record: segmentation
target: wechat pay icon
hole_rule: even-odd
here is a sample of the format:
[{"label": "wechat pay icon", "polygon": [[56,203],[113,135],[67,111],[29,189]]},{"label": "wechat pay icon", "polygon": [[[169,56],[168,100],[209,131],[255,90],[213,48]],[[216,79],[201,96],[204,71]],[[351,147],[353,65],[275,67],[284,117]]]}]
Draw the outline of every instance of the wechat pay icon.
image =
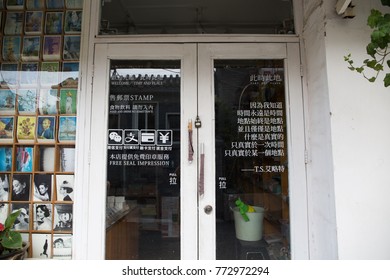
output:
[{"label": "wechat pay icon", "polygon": [[113,145],[121,145],[122,143],[122,138],[123,140],[122,134],[122,130],[109,130],[108,136],[109,134],[108,144]]}]

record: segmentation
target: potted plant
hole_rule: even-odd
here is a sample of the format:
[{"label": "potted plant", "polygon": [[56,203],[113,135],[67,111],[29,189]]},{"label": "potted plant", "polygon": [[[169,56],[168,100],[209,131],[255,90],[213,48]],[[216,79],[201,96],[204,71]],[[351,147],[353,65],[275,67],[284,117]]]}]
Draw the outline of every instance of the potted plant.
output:
[{"label": "potted plant", "polygon": [[4,260],[17,259],[24,259],[26,251],[29,246],[28,242],[22,242],[22,238],[20,233],[12,229],[15,221],[20,214],[22,210],[18,210],[10,214],[6,219],[4,224],[0,223],[0,259]]}]

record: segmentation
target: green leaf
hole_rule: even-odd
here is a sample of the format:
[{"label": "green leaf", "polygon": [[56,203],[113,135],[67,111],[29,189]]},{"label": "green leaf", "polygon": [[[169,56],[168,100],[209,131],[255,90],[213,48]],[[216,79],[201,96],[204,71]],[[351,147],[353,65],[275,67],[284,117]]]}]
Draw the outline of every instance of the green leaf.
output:
[{"label": "green leaf", "polygon": [[11,213],[7,218],[4,225],[5,225],[5,228],[8,229],[12,228],[13,225],[16,219],[20,214],[21,210],[18,210],[18,211]]},{"label": "green leaf", "polygon": [[374,58],[375,58],[376,50],[377,45],[371,42],[371,43],[368,44],[366,48],[367,54]]},{"label": "green leaf", "polygon": [[376,78],[374,77],[371,78],[367,80],[371,82],[373,82],[371,83],[375,82]]},{"label": "green leaf", "polygon": [[387,73],[384,79],[384,83],[385,87],[388,87],[390,84],[390,73]]},{"label": "green leaf", "polygon": [[373,9],[372,8],[371,13],[367,20],[367,24],[372,28],[375,28],[380,20],[381,16],[382,18],[382,13],[380,11]]},{"label": "green leaf", "polygon": [[377,61],[375,60],[370,60],[366,62],[367,67],[374,69],[377,63]]},{"label": "green leaf", "polygon": [[3,238],[1,243],[4,248],[11,249],[18,249],[22,248],[22,238],[20,233],[18,232],[13,231],[9,231]]},{"label": "green leaf", "polygon": [[362,67],[357,68],[355,69],[358,73],[362,73],[364,70],[364,68]]}]

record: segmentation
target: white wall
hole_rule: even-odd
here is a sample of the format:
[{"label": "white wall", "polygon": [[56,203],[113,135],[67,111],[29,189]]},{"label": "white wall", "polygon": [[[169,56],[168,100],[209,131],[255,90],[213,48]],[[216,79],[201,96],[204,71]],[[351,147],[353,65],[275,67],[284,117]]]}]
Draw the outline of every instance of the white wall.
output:
[{"label": "white wall", "polygon": [[[309,22],[304,26],[306,30],[322,24],[324,33],[314,36],[314,31],[304,33],[308,75],[308,98],[309,111],[321,109],[322,113],[309,113],[309,137],[319,140],[324,134],[323,144],[327,152],[331,152],[331,156],[327,156],[322,163],[312,161],[311,169],[317,172],[311,173],[311,184],[315,184],[317,178],[325,179],[316,173],[323,167],[327,170],[333,167],[333,176],[326,182],[320,182],[320,186],[328,191],[328,195],[332,196],[332,188],[327,184],[333,181],[336,213],[338,259],[390,259],[390,253],[390,124],[390,88],[385,89],[381,80],[374,84],[370,83],[358,74],[347,69],[343,56],[352,53],[354,61],[361,62],[366,58],[365,47],[369,40],[370,30],[366,24],[370,9],[376,7],[390,13],[390,9],[383,9],[379,0],[354,0],[356,15],[355,19],[343,19],[336,14],[334,8],[336,0],[324,2],[317,13],[310,13],[316,17],[317,25]],[[318,150],[318,143],[310,140],[311,149]],[[333,159],[333,165],[329,166],[329,159]],[[328,108],[328,118],[324,117]],[[317,150],[316,160],[320,156]],[[331,141],[331,147],[329,147],[329,136]],[[319,132],[324,127],[324,133]],[[322,215],[316,215],[320,220]],[[309,188],[316,187],[309,184]],[[318,102],[324,102],[318,106]]]}]

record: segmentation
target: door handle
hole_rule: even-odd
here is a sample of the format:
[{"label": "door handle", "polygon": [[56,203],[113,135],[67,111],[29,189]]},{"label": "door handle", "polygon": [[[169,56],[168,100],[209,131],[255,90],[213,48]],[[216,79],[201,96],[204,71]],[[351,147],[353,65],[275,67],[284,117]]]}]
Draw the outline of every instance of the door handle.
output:
[{"label": "door handle", "polygon": [[214,208],[210,205],[208,205],[204,207],[204,212],[209,215],[210,213],[211,215],[211,213],[213,209]]}]

